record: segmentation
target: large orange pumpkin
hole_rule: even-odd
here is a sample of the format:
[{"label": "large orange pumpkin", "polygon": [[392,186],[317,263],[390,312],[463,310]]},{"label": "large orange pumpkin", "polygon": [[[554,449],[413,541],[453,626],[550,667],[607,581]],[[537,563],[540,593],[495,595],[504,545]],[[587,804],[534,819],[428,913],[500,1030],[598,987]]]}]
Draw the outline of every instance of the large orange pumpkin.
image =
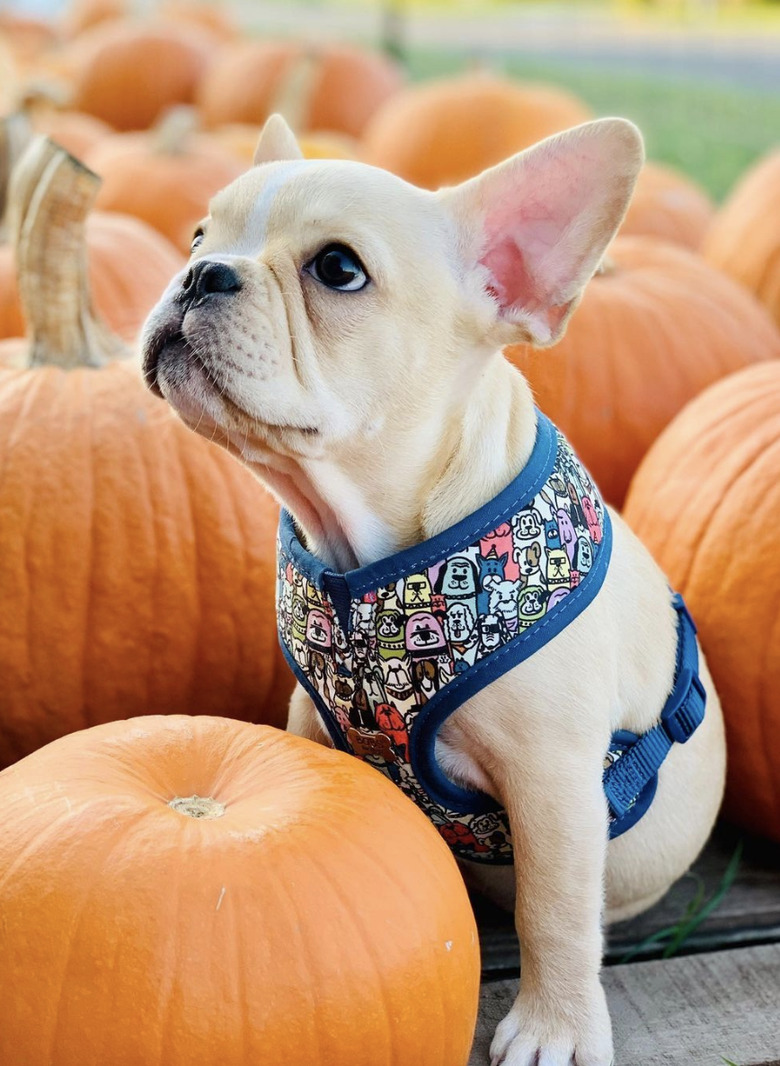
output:
[{"label": "large orange pumpkin", "polygon": [[377,53],[344,45],[329,44],[308,47],[294,42],[243,42],[224,49],[211,65],[199,89],[198,103],[206,125],[213,127],[231,123],[262,124],[272,111],[281,111],[293,127],[300,132],[326,130],[360,136],[372,114],[399,89],[402,79],[398,67]]},{"label": "large orange pumpkin", "polygon": [[431,189],[459,182],[548,136],[593,117],[587,106],[569,92],[550,86],[513,82],[494,76],[480,73],[411,86],[391,99],[376,114],[365,131],[362,152],[364,161],[391,171],[414,184]]},{"label": "large orange pumpkin", "polygon": [[194,26],[174,26],[168,23],[138,24],[122,21],[112,21],[99,25],[80,36],[73,46],[71,61],[75,81],[72,108],[94,115],[120,130],[144,129],[154,122],[166,108],[179,103],[190,103],[209,60],[213,40],[208,34]]},{"label": "large orange pumpkin", "polygon": [[620,231],[624,235],[647,235],[662,238],[694,250],[698,250],[715,213],[714,204],[705,190],[685,175],[671,167],[648,161],[640,173],[628,210]]},{"label": "large orange pumpkin", "polygon": [[745,827],[780,840],[780,620],[780,560],[778,534],[780,527],[780,363],[774,362],[745,369],[714,385],[686,407],[655,443],[637,472],[626,503],[625,516],[685,598],[697,622],[700,638],[724,708],[728,747],[726,812]]},{"label": "large orange pumpkin", "polygon": [[714,381],[753,362],[780,357],[780,333],[752,295],[684,248],[647,237],[619,237],[613,242],[603,271],[592,279],[562,341],[551,350],[534,350],[522,345],[506,349],[507,356],[528,378],[539,406],[565,431],[610,503],[620,507],[632,475],[645,452],[666,425],[690,399]]},{"label": "large orange pumpkin", "polygon": [[705,239],[702,252],[711,263],[751,289],[765,305],[780,327],[780,148],[748,171],[717,214]]},{"label": "large orange pumpkin", "polygon": [[273,729],[223,719],[156,716],[104,725],[58,740],[0,774],[0,896],[3,902],[0,944],[0,1062],[15,1066],[364,1066],[466,1066],[476,1018],[479,986],[479,953],[474,919],[458,869],[447,847],[421,812],[381,774],[347,755]]},{"label": "large orange pumpkin", "polygon": [[[43,138],[31,146],[14,173],[13,191],[20,224],[35,209],[39,223],[17,234],[20,291],[31,333],[30,341],[0,342],[0,480],[0,765],[4,765],[64,733],[98,722],[159,710],[213,713],[282,725],[292,682],[278,649],[274,613],[276,504],[247,471],[220,449],[188,430],[143,384],[135,363],[110,360],[127,352],[119,340],[89,314],[86,255],[80,234],[98,179]],[[46,240],[31,239],[45,222]]]},{"label": "large orange pumpkin", "polygon": [[99,209],[131,214],[157,229],[183,252],[189,252],[195,225],[207,213],[210,197],[246,170],[246,164],[221,147],[215,140],[192,133],[192,119],[184,109],[177,109],[164,117],[155,129],[147,133],[125,133],[101,140],[85,157],[86,164],[101,176],[103,181],[96,203]]}]

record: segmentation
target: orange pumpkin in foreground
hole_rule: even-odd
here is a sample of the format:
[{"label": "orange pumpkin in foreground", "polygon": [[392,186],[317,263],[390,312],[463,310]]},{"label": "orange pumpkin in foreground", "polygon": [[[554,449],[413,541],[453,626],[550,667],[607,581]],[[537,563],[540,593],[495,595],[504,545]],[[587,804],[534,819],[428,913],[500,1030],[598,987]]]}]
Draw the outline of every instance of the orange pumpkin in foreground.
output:
[{"label": "orange pumpkin in foreground", "polygon": [[749,170],[735,188],[716,216],[705,238],[702,253],[712,264],[751,289],[766,307],[780,327],[780,148]]},{"label": "orange pumpkin in foreground", "polygon": [[723,706],[729,748],[725,813],[748,829],[780,840],[780,649],[778,645],[780,589],[780,363],[774,362],[746,369],[714,385],[685,408],[653,446],[637,472],[626,503],[625,516],[687,601],[699,628],[699,636]]},{"label": "orange pumpkin in foreground", "polygon": [[374,115],[365,132],[362,145],[362,157],[366,163],[382,167],[419,186],[434,189],[470,178],[490,166],[550,135],[588,120],[593,114],[586,105],[567,91],[551,86],[514,82],[487,74],[476,74],[413,85],[391,99]]},{"label": "orange pumpkin in foreground", "polygon": [[528,378],[540,408],[566,433],[609,502],[620,507],[636,467],[656,437],[686,403],[715,380],[755,362],[780,357],[780,333],[752,295],[686,249],[646,237],[618,237],[612,244],[604,269],[591,280],[561,342],[550,350],[534,350],[522,345],[506,348],[506,354]]},{"label": "orange pumpkin in foreground", "polygon": [[648,161],[640,173],[627,213],[620,230],[622,235],[646,235],[658,237],[695,250],[699,249],[715,213],[714,204],[704,189],[685,175],[671,167]]},{"label": "orange pumpkin in foreground", "polygon": [[57,741],[0,774],[0,887],[4,919],[0,926],[0,1061],[17,1066],[136,1066],[153,1063],[181,1066],[466,1066],[475,1024],[479,989],[479,951],[473,914],[456,863],[426,817],[384,776],[354,758],[277,730],[222,719],[170,716],[106,724]]},{"label": "orange pumpkin in foreground", "polygon": [[82,224],[98,184],[96,177],[43,138],[32,145],[14,172],[12,195],[19,206],[18,221],[36,219],[17,234],[20,291],[31,332],[30,341],[3,341],[0,348],[0,488],[0,679],[0,766],[9,763],[62,734],[95,723],[149,712],[228,713],[234,717],[283,725],[292,678],[278,648],[274,608],[277,505],[245,468],[216,446],[192,433],[143,384],[136,364],[116,359],[127,353],[121,342],[90,314]]}]

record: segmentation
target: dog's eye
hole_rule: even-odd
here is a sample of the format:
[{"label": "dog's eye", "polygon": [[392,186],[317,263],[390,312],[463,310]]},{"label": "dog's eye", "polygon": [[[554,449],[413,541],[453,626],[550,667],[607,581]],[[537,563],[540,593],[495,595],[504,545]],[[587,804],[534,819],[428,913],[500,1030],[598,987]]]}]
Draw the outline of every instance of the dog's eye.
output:
[{"label": "dog's eye", "polygon": [[190,248],[190,253],[194,252],[201,243],[205,235],[203,227],[199,226],[195,230]]},{"label": "dog's eye", "polygon": [[356,254],[345,245],[331,244],[324,247],[307,265],[306,269],[320,283],[331,289],[339,291],[357,291],[363,289],[370,279]]}]

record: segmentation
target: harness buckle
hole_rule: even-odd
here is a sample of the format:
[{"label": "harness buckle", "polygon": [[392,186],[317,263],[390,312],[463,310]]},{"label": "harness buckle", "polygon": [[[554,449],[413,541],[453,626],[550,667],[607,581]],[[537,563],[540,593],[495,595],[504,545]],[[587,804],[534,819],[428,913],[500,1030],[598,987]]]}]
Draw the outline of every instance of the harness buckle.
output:
[{"label": "harness buckle", "polygon": [[672,741],[684,743],[689,739],[704,719],[706,703],[706,692],[697,672],[687,665],[681,671],[676,684],[661,714],[661,722],[665,731]]}]

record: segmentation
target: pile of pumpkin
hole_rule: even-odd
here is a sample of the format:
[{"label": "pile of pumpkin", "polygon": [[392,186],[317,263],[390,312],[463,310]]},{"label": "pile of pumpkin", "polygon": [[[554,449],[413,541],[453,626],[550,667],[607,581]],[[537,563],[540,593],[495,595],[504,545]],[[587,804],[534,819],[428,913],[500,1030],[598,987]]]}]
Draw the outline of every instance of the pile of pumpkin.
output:
[{"label": "pile of pumpkin", "polygon": [[[29,1066],[165,1061],[168,1066],[405,1062],[465,1065],[475,1018],[479,962],[473,920],[452,859],[422,815],[377,774],[352,760],[279,733],[292,683],[276,644],[274,609],[276,504],[234,459],[189,431],[142,385],[131,342],[183,258],[211,195],[247,167],[264,117],[280,109],[299,132],[306,155],[361,158],[429,188],[462,180],[537,140],[592,116],[587,106],[564,91],[481,73],[409,87],[391,61],[361,48],[248,40],[214,4],[164,0],[153,20],[129,20],[124,0],[78,0],[58,27],[2,15],[0,25],[0,339],[0,437],[0,769],[4,825],[0,838],[0,987],[0,1061]],[[648,162],[622,230],[558,347],[548,352],[506,351],[532,382],[539,404],[568,433],[612,504],[621,508],[689,602],[724,705],[731,746],[727,814],[780,840],[780,570],[776,549],[780,507],[780,154],[759,163],[719,211],[695,182]],[[45,132],[69,152],[32,135]]]}]

